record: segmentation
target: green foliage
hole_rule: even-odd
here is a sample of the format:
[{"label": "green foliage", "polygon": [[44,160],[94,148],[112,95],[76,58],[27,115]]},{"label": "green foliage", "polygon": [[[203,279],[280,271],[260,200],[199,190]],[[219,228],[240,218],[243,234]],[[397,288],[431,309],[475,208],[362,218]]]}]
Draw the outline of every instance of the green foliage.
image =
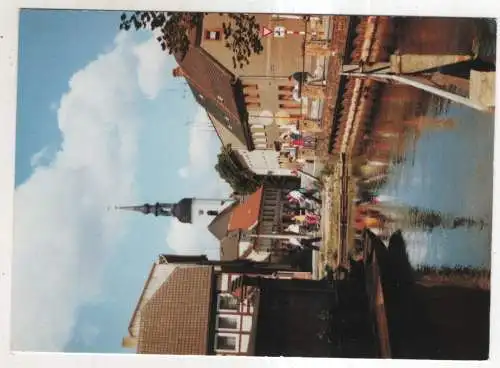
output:
[{"label": "green foliage", "polygon": [[218,160],[215,169],[221,178],[228,183],[235,192],[242,194],[247,194],[255,192],[263,182],[259,177],[241,164],[235,154],[230,147],[223,147],[218,155]]},{"label": "green foliage", "polygon": [[[203,17],[208,13],[180,12],[146,11],[137,11],[132,13],[123,13],[121,16],[120,30],[128,31],[134,29],[137,31],[142,29],[154,31],[159,30],[161,35],[156,38],[162,49],[170,53],[180,54],[183,59],[189,49],[190,41],[188,34],[194,28],[202,23]],[[229,21],[223,23],[223,41],[225,46],[233,52],[233,64],[234,68],[242,68],[250,63],[250,57],[253,53],[260,54],[263,50],[263,46],[260,39],[260,25],[256,22],[256,18],[247,14],[240,14],[226,13]]]},{"label": "green foliage", "polygon": [[221,178],[229,184],[234,191],[240,194],[250,194],[256,191],[260,186],[265,185],[271,186],[275,188],[282,188],[286,187],[290,184],[285,177],[258,175],[242,164],[237,156],[230,146],[222,147],[221,151],[218,155],[218,160],[215,169]]}]

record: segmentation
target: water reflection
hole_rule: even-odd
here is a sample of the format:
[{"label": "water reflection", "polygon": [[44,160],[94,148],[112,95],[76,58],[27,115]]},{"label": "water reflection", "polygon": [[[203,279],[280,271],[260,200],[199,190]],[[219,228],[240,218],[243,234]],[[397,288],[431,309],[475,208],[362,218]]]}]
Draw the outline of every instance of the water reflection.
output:
[{"label": "water reflection", "polygon": [[413,265],[464,265],[478,267],[490,266],[492,198],[493,183],[493,115],[483,114],[442,100],[439,104],[431,104],[424,115],[409,120],[404,129],[392,138],[392,149],[388,165],[372,161],[361,167],[358,195],[360,201],[370,201],[372,224],[381,236],[387,236],[396,229],[402,229],[402,234],[407,242],[410,260]]}]

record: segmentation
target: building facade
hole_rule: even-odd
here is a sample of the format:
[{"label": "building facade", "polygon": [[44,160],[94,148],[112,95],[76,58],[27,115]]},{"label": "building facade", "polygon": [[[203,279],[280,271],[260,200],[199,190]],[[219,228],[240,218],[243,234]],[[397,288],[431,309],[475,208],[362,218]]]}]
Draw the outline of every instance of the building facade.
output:
[{"label": "building facade", "polygon": [[[333,349],[330,340],[321,338],[322,334],[332,326],[332,320],[342,321],[355,311],[357,318],[368,313],[363,309],[366,305],[365,301],[349,294],[348,288],[339,285],[337,290],[325,281],[308,280],[306,275],[263,263],[234,261],[230,262],[210,261],[203,257],[165,256],[156,262],[142,292],[129,325],[129,335],[123,339],[125,346],[135,348],[139,354],[204,355],[259,356],[342,356],[342,352]],[[354,347],[371,351],[373,340],[355,342]],[[325,322],[320,315],[326,312],[334,316]],[[347,332],[337,328],[331,337]],[[351,319],[351,323],[361,335],[360,325],[355,325]],[[363,322],[364,329],[372,326]]]},{"label": "building facade", "polygon": [[[204,257],[162,255],[154,264],[139,298],[128,327],[128,335],[123,339],[122,346],[129,348],[134,348],[138,353],[196,355],[252,355],[250,340],[255,313],[254,300],[251,293],[243,292],[235,292],[234,286],[244,274],[259,275],[266,278],[281,278],[280,267],[271,267],[265,264],[210,261]],[[283,277],[290,278],[303,276],[292,272],[284,272]]]},{"label": "building facade", "polygon": [[[315,160],[316,134],[322,130],[319,124],[322,105],[321,96],[306,96],[305,89],[303,94],[298,92],[296,81],[289,77],[296,72],[307,72],[314,78],[323,79],[327,66],[326,56],[310,51],[321,38],[328,37],[328,22],[319,17],[307,20],[303,17],[254,14],[255,19],[260,28],[263,51],[259,54],[251,54],[248,65],[241,67],[233,64],[233,51],[226,47],[222,23],[230,23],[229,16],[212,13],[205,16],[191,36],[191,46],[185,57],[177,56],[179,67],[174,71],[174,75],[186,78],[195,98],[218,123],[214,124],[229,130],[243,146],[239,148],[246,163],[259,174],[287,175],[308,161]],[[303,132],[298,140],[290,136],[291,131]],[[270,151],[263,153],[249,153],[254,150]]]},{"label": "building facade", "polygon": [[287,210],[287,197],[288,189],[264,185],[255,192],[240,202],[234,204],[218,216],[209,224],[208,229],[220,242],[220,259],[228,261],[239,259],[246,259],[251,261],[287,264],[297,271],[310,272],[312,267],[312,251],[308,249],[293,249],[288,246],[289,237],[294,235],[290,233],[286,234],[286,229],[293,221]]}]

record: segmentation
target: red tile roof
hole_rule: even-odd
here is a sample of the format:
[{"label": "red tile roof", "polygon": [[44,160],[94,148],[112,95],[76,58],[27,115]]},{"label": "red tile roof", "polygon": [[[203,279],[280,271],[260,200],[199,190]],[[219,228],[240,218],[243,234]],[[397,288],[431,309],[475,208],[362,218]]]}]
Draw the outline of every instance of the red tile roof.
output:
[{"label": "red tile roof", "polygon": [[233,73],[218,62],[216,58],[202,48],[199,43],[201,37],[202,25],[199,25],[190,31],[189,35],[190,41],[189,49],[185,55],[178,53],[174,55],[197,101],[201,105],[227,127],[241,140],[246,143],[248,149],[252,150],[254,147],[247,121],[248,115],[244,101],[243,87],[241,83]]},{"label": "red tile roof", "polygon": [[213,267],[207,266],[195,266],[176,269],[141,310],[141,318],[137,352],[144,354],[198,355],[205,355],[209,353],[208,339],[212,297],[212,285]]},{"label": "red tile roof", "polygon": [[191,45],[188,51],[183,59],[177,58],[178,62],[188,80],[204,98],[208,98],[216,102],[219,108],[229,115],[227,116],[240,121],[240,116],[235,97],[233,86],[235,82],[235,77],[221,65],[209,54],[201,48],[196,46]]},{"label": "red tile roof", "polygon": [[242,203],[237,206],[232,212],[228,227],[228,231],[243,229],[245,230],[249,229],[258,223],[260,212],[261,205],[263,194],[263,187],[260,187],[256,192],[251,195]]}]

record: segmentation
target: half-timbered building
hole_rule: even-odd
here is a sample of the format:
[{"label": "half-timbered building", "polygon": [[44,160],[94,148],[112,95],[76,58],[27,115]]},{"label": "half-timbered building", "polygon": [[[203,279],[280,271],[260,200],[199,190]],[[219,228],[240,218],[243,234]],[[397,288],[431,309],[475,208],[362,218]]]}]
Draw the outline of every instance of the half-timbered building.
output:
[{"label": "half-timbered building", "polygon": [[153,265],[130,321],[127,335],[123,340],[123,346],[136,349],[137,353],[152,354],[197,355],[254,355],[251,341],[256,312],[257,293],[252,292],[252,288],[235,288],[245,274],[269,278],[309,278],[308,273],[293,272],[285,265],[273,265],[242,261],[225,262],[221,261],[210,261],[205,257],[191,257],[162,255]]},{"label": "half-timbered building", "polygon": [[124,338],[123,346],[135,348],[139,354],[269,356],[374,356],[376,351],[365,293],[345,280],[330,283],[325,280],[310,280],[310,273],[296,272],[286,266],[248,261],[209,261],[205,256],[197,257],[171,256],[166,255],[155,262],[142,292],[129,325],[128,336]]}]

